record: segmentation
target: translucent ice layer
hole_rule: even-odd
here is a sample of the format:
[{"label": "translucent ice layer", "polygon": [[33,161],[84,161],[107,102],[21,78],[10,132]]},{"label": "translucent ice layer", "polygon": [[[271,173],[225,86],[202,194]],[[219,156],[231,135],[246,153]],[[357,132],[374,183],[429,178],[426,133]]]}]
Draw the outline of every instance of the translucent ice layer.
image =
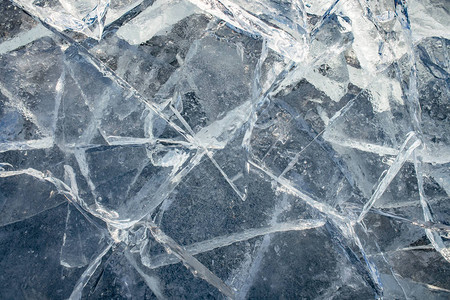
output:
[{"label": "translucent ice layer", "polygon": [[284,1],[210,0],[0,1],[0,299],[437,299],[450,298],[450,89],[449,1],[442,0],[414,1],[304,0]]}]

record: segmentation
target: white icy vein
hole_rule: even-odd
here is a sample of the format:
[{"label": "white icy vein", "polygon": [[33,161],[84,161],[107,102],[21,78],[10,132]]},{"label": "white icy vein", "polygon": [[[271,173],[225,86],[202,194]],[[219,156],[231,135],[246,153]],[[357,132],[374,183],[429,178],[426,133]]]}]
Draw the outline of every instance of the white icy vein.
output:
[{"label": "white icy vein", "polygon": [[[416,58],[413,43],[413,36],[410,25],[410,21],[407,14],[407,7],[406,3],[399,3],[396,8],[396,13],[399,17],[403,30],[403,34],[407,42],[408,48],[408,56],[411,67],[410,68],[409,80],[407,94],[407,103],[409,107],[411,122],[420,139],[422,136],[422,112],[418,94],[417,75]],[[423,184],[422,158],[414,152],[414,163],[416,175],[418,181],[420,202],[422,207],[425,221],[433,221],[429,205],[426,199]],[[437,251],[450,263],[450,248],[447,248],[444,244],[441,237],[435,232],[428,229],[424,229],[428,238]]]},{"label": "white icy vein", "polygon": [[149,40],[156,35],[163,35],[169,31],[174,24],[190,15],[200,11],[196,6],[187,1],[181,0],[157,0],[155,3],[141,13],[135,18],[123,26],[119,28],[116,34],[119,37],[133,45],[138,45]]},{"label": "white icy vein", "polygon": [[[431,213],[429,204],[426,198],[424,189],[423,176],[422,165],[420,159],[416,157],[414,152],[414,161],[419,190],[420,203],[422,207],[425,222],[433,222],[433,218]],[[426,235],[435,249],[444,257],[444,259],[450,262],[450,247],[446,247],[442,239],[438,233],[429,229],[425,229]]]},{"label": "white icy vein", "polygon": [[143,278],[147,285],[156,297],[159,300],[167,299],[164,295],[163,291],[163,287],[161,286],[160,279],[156,276],[154,276],[146,274],[144,270],[138,266],[138,264],[132,255],[129,251],[125,251],[125,256],[129,262],[136,270],[142,278]]},{"label": "white icy vein", "polygon": [[[271,243],[272,237],[270,234],[266,234],[258,248],[254,257],[250,255],[243,261],[238,269],[233,272],[229,279],[233,286],[237,288],[237,299],[245,299],[250,289],[253,284],[260,269],[263,258],[269,247]],[[272,226],[276,226],[278,217],[286,210],[288,202],[288,195],[283,193],[281,201],[277,202],[277,203],[271,217],[270,224]]]},{"label": "white icy vein", "polygon": [[[94,211],[85,203],[83,199],[78,196],[72,189],[72,188],[65,183],[59,179],[51,175],[51,173],[45,174],[42,172],[32,168],[28,168],[23,170],[11,171],[0,171],[0,178],[2,178],[20,175],[28,175],[33,177],[41,181],[45,181],[53,184],[60,194],[62,194],[70,203],[74,204],[77,209],[89,220],[91,219],[86,213],[86,212],[106,222],[113,223],[113,222],[96,211]],[[70,169],[66,167],[66,172],[70,174]],[[103,232],[105,230],[99,229]]]},{"label": "white icy vein", "polygon": [[9,141],[5,143],[0,143],[0,153],[8,151],[23,151],[30,150],[45,149],[52,148],[53,146],[53,138],[51,137],[44,137],[44,138],[36,140],[14,141]]},{"label": "white icy vein", "polygon": [[[199,151],[195,155],[190,161],[188,165],[180,170],[181,164],[178,168],[174,167],[171,175],[158,187],[157,191],[149,195],[149,191],[150,191],[153,183],[150,181],[145,184],[137,193],[136,195],[129,200],[129,206],[131,206],[130,210],[133,210],[132,205],[135,204],[140,204],[146,198],[146,211],[149,213],[153,212],[167,197],[175,188],[183,177],[190,172],[193,168],[199,164],[205,152]],[[131,222],[136,222],[140,220],[135,220]]]},{"label": "white icy vein", "polygon": [[[213,153],[207,147],[210,146],[212,141],[216,141],[215,137],[219,135],[223,134],[223,132],[229,130],[233,132],[239,128],[246,120],[246,115],[242,114],[238,111],[228,113],[223,119],[215,122],[209,126],[201,130],[202,133],[199,138],[178,111],[171,105],[171,109],[175,115],[192,136],[193,137],[187,136],[188,140],[192,142],[194,145],[198,145],[205,153],[236,194],[241,200],[245,201],[245,196],[235,185],[223,170],[217,162],[213,157]],[[224,119],[230,121],[231,118],[234,122],[230,123],[231,122],[223,122]],[[221,149],[224,147],[227,141],[221,145]],[[219,123],[223,126],[219,127],[218,128],[217,123]],[[205,142],[209,142],[206,144],[201,142]],[[247,104],[244,103],[242,106]]]},{"label": "white icy vein", "polygon": [[[272,225],[260,228],[256,228],[245,230],[241,232],[233,233],[228,235],[216,237],[212,239],[185,246],[184,247],[187,252],[191,255],[195,255],[216,249],[217,248],[225,247],[235,243],[248,240],[256,237],[278,232],[297,231],[305,230],[319,227],[324,225],[326,221],[320,220],[298,220],[293,222],[275,223]],[[167,254],[163,254],[152,257],[149,259],[143,259],[143,263],[150,268],[157,268],[171,264],[179,263],[180,259],[172,255]]]},{"label": "white icy vein", "polygon": [[234,291],[219,278],[207,268],[187,251],[183,247],[178,244],[171,238],[164,233],[157,225],[150,221],[146,224],[155,240],[159,242],[169,253],[172,253],[181,260],[186,267],[191,270],[194,275],[199,277],[203,279],[215,287],[221,292],[225,295],[230,298],[234,298]]},{"label": "white icy vein", "polygon": [[380,178],[377,185],[376,189],[369,200],[364,206],[362,211],[358,218],[357,222],[361,222],[370,209],[375,203],[383,194],[389,185],[401,168],[406,161],[411,155],[415,149],[421,145],[421,141],[417,138],[415,132],[410,132],[401,147],[397,156],[391,166]]},{"label": "white icy vein", "polygon": [[69,300],[77,300],[81,299],[82,295],[82,292],[84,288],[87,284],[93,274],[99,266],[101,263],[102,258],[106,255],[107,252],[111,249],[112,245],[108,245],[89,265],[83,273],[79,279],[69,298]]},{"label": "white icy vein", "polygon": [[7,40],[0,44],[0,55],[9,52],[26,45],[34,41],[43,37],[52,35],[52,32],[45,28],[42,24],[38,24],[38,25],[28,31],[22,32],[18,35],[11,39]]}]

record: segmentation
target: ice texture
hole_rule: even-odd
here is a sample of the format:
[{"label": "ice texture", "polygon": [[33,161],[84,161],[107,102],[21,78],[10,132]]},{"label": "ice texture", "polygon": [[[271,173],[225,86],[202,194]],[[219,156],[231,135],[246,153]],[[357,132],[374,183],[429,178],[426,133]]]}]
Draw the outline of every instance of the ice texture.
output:
[{"label": "ice texture", "polygon": [[446,0],[254,0],[1,0],[0,5],[0,299],[450,299],[450,2]]}]

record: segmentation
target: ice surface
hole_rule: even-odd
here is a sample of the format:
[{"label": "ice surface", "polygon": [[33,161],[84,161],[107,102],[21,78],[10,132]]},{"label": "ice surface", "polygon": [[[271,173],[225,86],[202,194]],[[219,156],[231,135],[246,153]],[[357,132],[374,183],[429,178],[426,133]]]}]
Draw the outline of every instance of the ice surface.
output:
[{"label": "ice surface", "polygon": [[77,1],[5,0],[0,2],[0,299],[448,299],[450,295],[450,189],[449,4],[446,0],[408,1],[310,0],[279,1],[267,0],[83,0]]}]

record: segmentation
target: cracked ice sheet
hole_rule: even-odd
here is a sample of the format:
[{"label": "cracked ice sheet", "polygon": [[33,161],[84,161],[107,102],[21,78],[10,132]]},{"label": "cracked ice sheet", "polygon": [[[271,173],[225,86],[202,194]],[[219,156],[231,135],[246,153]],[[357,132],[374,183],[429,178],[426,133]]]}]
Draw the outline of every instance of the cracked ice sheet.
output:
[{"label": "cracked ice sheet", "polygon": [[[16,101],[21,103],[22,111],[26,111],[37,120],[41,119],[41,128],[46,129],[46,134],[52,137],[57,147],[75,156],[80,172],[76,176],[83,176],[90,188],[86,201],[97,204],[97,211],[103,213],[104,206],[111,210],[106,218],[112,218],[119,222],[135,222],[158,205],[177,180],[172,178],[187,166],[195,152],[174,129],[142,100],[120,86],[113,79],[105,77],[91,61],[74,47],[65,48],[65,44],[58,45],[53,39],[45,38],[34,43],[32,49],[25,48],[21,53],[13,52],[1,58],[6,65],[3,71],[13,73],[17,66],[34,68],[24,63],[29,55],[42,55],[47,59],[53,59],[53,74],[46,77],[50,89],[57,90],[52,93],[35,87],[43,77],[36,76],[32,69],[28,72],[34,79],[22,83],[4,82],[11,87],[20,87],[20,91],[13,88],[9,91],[5,88],[7,95],[25,95],[9,101],[17,105]],[[148,194],[158,191],[161,198],[153,199],[148,210],[132,206],[144,202]],[[128,182],[127,186],[112,189],[104,185],[111,185],[119,179],[123,182]],[[127,205],[120,208],[124,199],[130,199]],[[11,81],[13,77],[2,77]],[[141,216],[133,215],[139,211]]]},{"label": "cracked ice sheet", "polygon": [[41,24],[26,14],[25,12],[8,1],[3,1],[0,5],[0,14],[2,15],[2,19],[0,22],[0,28],[1,32],[0,39],[0,53],[5,53],[25,45],[37,39],[51,34],[52,33]]},{"label": "cracked ice sheet", "polygon": [[[147,298],[221,296],[222,283],[236,289],[237,298],[268,296],[323,298],[383,296],[389,298],[445,298],[450,290],[444,256],[448,241],[448,118],[448,41],[442,38],[445,8],[435,0],[424,18],[417,18],[421,4],[410,8],[413,45],[401,25],[406,25],[400,4],[387,1],[334,1],[250,2],[222,1],[223,7],[205,7],[215,17],[190,8],[177,13],[187,2],[156,3],[110,1],[120,10],[110,15],[111,24],[100,42],[81,38],[60,40],[58,32],[27,45],[27,28],[3,48],[1,86],[2,120],[0,168],[4,171],[1,202],[5,228],[37,222],[68,200],[72,203],[64,213],[64,229],[58,254],[65,271],[78,270],[67,288],[54,297],[61,296]],[[154,220],[176,249],[184,264],[190,265],[192,275],[181,263],[150,270],[153,257],[172,257],[138,221],[152,211]],[[276,227],[307,219],[327,223],[319,228],[281,232]],[[401,147],[411,130],[415,130],[421,145]],[[290,44],[273,44],[287,33],[283,40],[301,44],[301,53],[288,52]],[[99,231],[117,244],[112,247],[94,243]],[[39,297],[49,291],[26,288],[21,291],[24,297]],[[162,27],[145,30],[157,17],[166,20]],[[127,31],[134,30],[141,40],[131,41]],[[220,1],[190,1],[202,6]],[[438,20],[433,24],[427,21],[428,13]],[[97,36],[103,30],[99,27],[90,32]],[[294,65],[279,53],[298,61]],[[32,201],[13,201],[21,196]],[[20,187],[24,180],[31,190]],[[420,103],[422,114],[414,107]],[[200,270],[205,281],[196,276]],[[355,222],[363,210],[361,222]],[[408,54],[415,52],[415,62]]]},{"label": "cracked ice sheet", "polygon": [[18,0],[13,2],[24,10],[60,31],[69,30],[82,33],[90,38],[101,39],[105,26],[112,23],[126,13],[142,3],[144,0],[103,0],[99,1],[85,0],[73,2],[64,0],[60,1],[40,1]]},{"label": "cracked ice sheet", "polygon": [[[270,223],[272,227],[285,220],[301,219],[320,218],[318,212],[310,208],[303,201],[281,191],[277,192],[273,190],[269,177],[254,170],[247,176],[248,183],[248,196],[246,201],[242,201],[229,186],[224,178],[220,179],[220,173],[209,160],[206,159],[187,175],[184,185],[179,185],[168,200],[172,204],[165,210],[161,220],[161,228],[193,253],[208,251],[204,254],[197,254],[198,259],[203,262],[215,273],[232,284],[238,291],[237,295],[246,289],[246,285],[263,280],[263,271],[258,268],[259,262],[254,262],[252,253],[267,252],[267,246],[261,245],[270,243],[256,234],[248,236],[248,241],[242,241],[239,237],[243,228],[250,228],[246,231],[251,233],[251,228],[263,227]],[[151,266],[153,256],[156,260],[161,254],[152,250],[152,246],[147,246],[143,254],[143,263]],[[214,242],[215,236],[225,236],[234,237],[236,242],[232,245],[225,241],[217,250],[215,246],[208,246]],[[339,254],[332,253],[329,258],[331,264],[342,259]],[[280,241],[270,245],[276,249],[287,243]],[[165,275],[166,270],[175,268],[175,266],[167,266],[158,271]],[[348,279],[363,282],[362,274]],[[280,267],[288,267],[289,262],[280,262]],[[256,264],[250,272],[246,267]],[[299,266],[299,275],[304,274],[303,269]],[[332,281],[327,281],[324,286],[329,287]],[[327,253],[327,249],[321,249],[320,252]],[[214,188],[204,189],[211,186],[214,181]],[[216,242],[222,243],[221,237]],[[197,246],[204,244],[204,249]],[[350,262],[341,261],[344,265]],[[330,247],[334,242],[330,240]],[[366,285],[367,291],[371,290]],[[284,289],[282,284],[279,288]]]},{"label": "cracked ice sheet", "polygon": [[[24,173],[0,178],[2,189],[2,220],[10,223],[4,224],[0,228],[2,239],[2,297],[13,298],[35,297],[39,295],[60,298],[67,298],[87,265],[98,253],[108,240],[92,221],[86,218],[58,192],[54,185]],[[51,286],[57,282],[63,285],[56,289]],[[24,198],[25,202],[20,205],[17,200]],[[42,269],[49,270],[43,274]],[[18,192],[23,196],[16,197]],[[7,277],[3,270],[7,270]],[[7,187],[8,184],[15,187]]]}]

